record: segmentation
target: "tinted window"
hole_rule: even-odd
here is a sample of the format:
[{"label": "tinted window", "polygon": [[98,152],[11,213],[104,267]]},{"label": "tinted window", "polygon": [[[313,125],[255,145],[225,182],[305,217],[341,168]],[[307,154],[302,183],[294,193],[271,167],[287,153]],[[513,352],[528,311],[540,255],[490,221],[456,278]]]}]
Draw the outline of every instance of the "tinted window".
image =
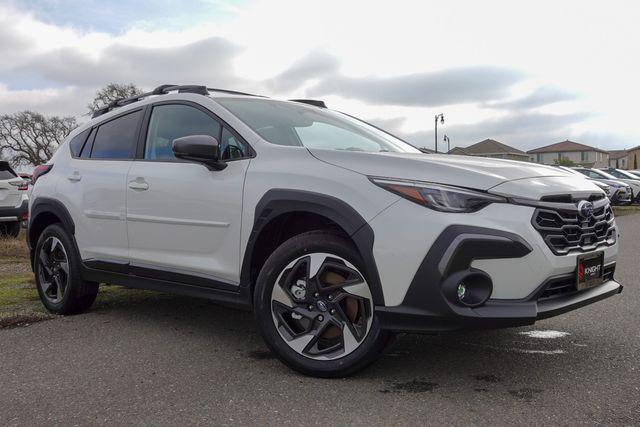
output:
[{"label": "tinted window", "polygon": [[91,130],[92,129],[87,129],[77,135],[71,140],[69,144],[72,156],[77,157],[80,155],[83,146]]},{"label": "tinted window", "polygon": [[0,179],[4,180],[7,179],[12,179],[17,177],[17,176],[8,163],[4,162],[0,162]]},{"label": "tinted window", "polygon": [[93,128],[82,149],[79,157],[82,158],[89,158],[92,150],[93,142],[97,128]]},{"label": "tinted window", "polygon": [[221,160],[231,160],[246,157],[249,155],[247,147],[244,143],[240,140],[230,131],[226,128],[224,128],[222,134],[219,147],[220,147],[220,156]]},{"label": "tinted window", "polygon": [[140,119],[142,115],[142,111],[137,111],[107,122],[99,126],[96,135],[91,153],[91,158],[120,159],[133,159],[135,154],[136,142],[136,135]]},{"label": "tinted window", "polygon": [[202,111],[196,108],[184,105],[161,105],[153,108],[147,134],[145,149],[145,159],[156,160],[161,160],[174,159],[172,148],[172,140],[182,137],[192,135],[208,135],[213,137],[220,142],[220,137],[221,127],[220,123]]},{"label": "tinted window", "polygon": [[591,178],[596,179],[601,179],[605,178],[603,175],[595,171],[591,170],[580,170],[580,172],[586,175]]}]

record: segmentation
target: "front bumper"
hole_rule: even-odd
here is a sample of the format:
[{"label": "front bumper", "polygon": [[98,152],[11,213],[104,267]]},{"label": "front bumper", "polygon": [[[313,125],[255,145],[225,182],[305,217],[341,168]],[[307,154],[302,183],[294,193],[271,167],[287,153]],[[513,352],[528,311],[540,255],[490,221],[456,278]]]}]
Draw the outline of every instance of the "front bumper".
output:
[{"label": "front bumper", "polygon": [[612,205],[627,205],[632,203],[632,195],[624,189],[619,189],[614,192],[609,198]]},{"label": "front bumper", "polygon": [[[409,205],[405,205],[397,210],[403,213],[403,222],[395,222],[392,228],[385,217],[394,218],[398,215],[390,209],[372,221],[376,235],[380,234],[376,257],[384,288],[385,304],[374,308],[383,328],[396,331],[432,332],[507,327],[530,325],[537,320],[561,314],[619,293],[623,288],[613,278],[618,247],[616,242],[595,248],[604,253],[604,282],[596,287],[581,291],[576,290],[577,255],[590,252],[594,249],[562,255],[555,255],[529,219],[533,217],[535,208],[512,205],[491,206],[476,214],[454,217],[416,210],[414,216]],[[472,274],[486,274],[493,281],[489,299],[485,303],[475,307],[465,306],[456,299],[455,292],[458,283],[465,282],[464,277]],[[427,254],[420,258],[415,257],[421,246],[427,248]],[[383,234],[393,228],[394,237]],[[416,263],[415,269],[406,268],[411,263]],[[409,277],[402,275],[408,271],[414,271]]]},{"label": "front bumper", "polygon": [[596,287],[572,294],[567,296],[538,301],[524,301],[490,300],[484,305],[478,308],[468,309],[463,312],[440,313],[414,307],[401,306],[391,307],[376,307],[376,314],[383,329],[399,332],[444,332],[462,330],[502,328],[530,325],[539,320],[553,317],[604,299],[622,292],[623,286],[612,279]]},{"label": "front bumper", "polygon": [[28,212],[28,200],[23,200],[20,206],[14,207],[0,207],[0,222],[8,222],[21,221],[25,213]]}]

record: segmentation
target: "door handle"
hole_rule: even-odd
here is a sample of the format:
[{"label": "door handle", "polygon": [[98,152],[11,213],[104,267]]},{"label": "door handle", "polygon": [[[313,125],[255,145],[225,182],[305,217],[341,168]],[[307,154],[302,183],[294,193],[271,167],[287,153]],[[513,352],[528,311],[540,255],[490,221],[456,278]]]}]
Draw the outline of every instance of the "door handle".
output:
[{"label": "door handle", "polygon": [[149,184],[143,181],[136,180],[134,181],[130,181],[128,185],[131,189],[139,191],[144,191],[148,189],[149,188]]},{"label": "door handle", "polygon": [[81,175],[78,171],[74,171],[72,174],[67,177],[68,180],[73,182],[77,182],[81,180],[82,176]]}]

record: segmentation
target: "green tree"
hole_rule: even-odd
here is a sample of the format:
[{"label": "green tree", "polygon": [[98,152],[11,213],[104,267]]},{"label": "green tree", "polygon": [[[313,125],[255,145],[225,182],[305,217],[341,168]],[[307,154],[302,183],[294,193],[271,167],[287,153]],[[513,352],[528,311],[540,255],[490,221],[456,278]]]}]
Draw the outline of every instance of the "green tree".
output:
[{"label": "green tree", "polygon": [[562,157],[559,159],[554,159],[554,163],[555,165],[571,167],[571,166],[575,166],[575,164],[573,161],[566,157]]}]

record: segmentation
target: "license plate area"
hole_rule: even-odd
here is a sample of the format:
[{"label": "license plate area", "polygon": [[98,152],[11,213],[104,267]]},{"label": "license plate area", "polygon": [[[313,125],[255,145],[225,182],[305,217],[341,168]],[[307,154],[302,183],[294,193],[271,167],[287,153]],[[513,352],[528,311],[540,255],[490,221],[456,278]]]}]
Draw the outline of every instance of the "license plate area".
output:
[{"label": "license plate area", "polygon": [[577,290],[584,290],[598,285],[603,283],[604,263],[604,252],[602,251],[578,256],[576,272],[577,286]]}]

